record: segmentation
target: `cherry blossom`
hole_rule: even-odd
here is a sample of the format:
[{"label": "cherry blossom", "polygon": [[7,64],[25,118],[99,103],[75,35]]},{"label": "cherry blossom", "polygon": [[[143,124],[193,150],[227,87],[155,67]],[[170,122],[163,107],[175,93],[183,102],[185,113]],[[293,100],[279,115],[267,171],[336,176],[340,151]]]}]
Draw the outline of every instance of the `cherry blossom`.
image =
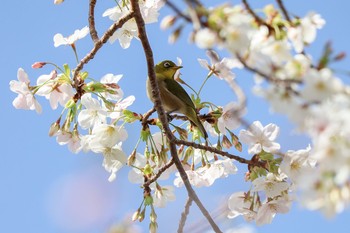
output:
[{"label": "cherry blossom", "polygon": [[127,158],[125,154],[122,150],[120,144],[110,148],[107,147],[100,151],[96,147],[94,148],[95,152],[100,153],[102,153],[104,157],[103,164],[102,164],[106,171],[111,173],[109,178],[107,180],[111,182],[114,181],[116,177],[116,173],[122,168],[122,166],[126,164],[127,160]]},{"label": "cherry blossom", "polygon": [[75,32],[71,35],[67,37],[63,37],[63,35],[59,33],[55,34],[54,39],[54,46],[57,47],[63,45],[74,45],[76,41],[85,37],[89,32],[89,29],[86,25],[85,27],[79,30],[75,30]]},{"label": "cherry blossom", "polygon": [[106,116],[107,114],[105,110],[103,110],[98,100],[93,98],[92,97],[90,93],[85,93],[81,98],[81,102],[85,109],[81,110],[78,116],[78,122],[80,126],[84,129],[92,128],[97,125],[106,123]]},{"label": "cherry blossom", "polygon": [[82,148],[80,142],[80,137],[77,131],[74,130],[73,132],[65,132],[60,130],[57,134],[56,140],[59,145],[65,145],[67,144],[70,151],[74,153],[79,153]]},{"label": "cherry blossom", "polygon": [[211,51],[207,51],[207,55],[210,59],[211,65],[209,65],[208,61],[203,59],[198,59],[198,61],[202,67],[210,71],[208,75],[214,74],[216,76],[221,79],[232,79],[236,76],[232,73],[231,69],[235,67],[241,67],[241,65],[238,61],[226,58],[224,58],[220,60],[218,55],[216,52],[209,50]]},{"label": "cherry blossom", "polygon": [[195,35],[195,42],[199,48],[205,49],[209,49],[214,47],[217,43],[217,37],[216,33],[207,28],[206,28],[199,30]]},{"label": "cherry blossom", "polygon": [[[118,143],[122,141],[125,141],[128,135],[126,130],[121,126],[112,125],[106,124],[102,124],[97,127],[93,128],[92,133],[93,137],[90,142],[90,147],[94,152],[93,148],[110,147],[110,148],[114,146]],[[98,153],[100,152],[95,152]]]},{"label": "cherry blossom", "polygon": [[101,94],[106,98],[106,99],[116,101],[120,100],[123,96],[124,93],[117,83],[119,82],[119,80],[124,76],[122,75],[114,75],[110,73],[105,75],[101,78],[101,83],[106,85],[112,89]]},{"label": "cherry blossom", "polygon": [[284,198],[278,198],[277,200],[273,200],[265,203],[263,203],[261,207],[259,207],[256,218],[256,222],[258,226],[259,225],[267,224],[271,223],[273,219],[277,213],[286,213],[289,211],[291,203],[289,200],[285,200]]},{"label": "cherry blossom", "polygon": [[274,152],[280,149],[280,145],[274,141],[276,138],[279,132],[279,128],[277,125],[273,124],[269,124],[264,127],[262,125],[259,121],[254,121],[251,125],[248,130],[241,130],[239,136],[240,140],[244,143],[248,145],[249,145],[248,152],[251,154],[257,154],[261,152],[263,150],[266,152]]},{"label": "cherry blossom", "polygon": [[308,170],[314,167],[316,162],[316,160],[315,160],[310,157],[310,153],[311,147],[309,146],[308,148],[301,150],[296,151],[290,150],[286,152],[283,158],[282,162],[280,166],[280,170],[290,178],[293,182],[297,182],[302,175],[304,175],[306,170]]},{"label": "cherry blossom", "polygon": [[314,41],[316,37],[317,29],[321,29],[324,25],[325,21],[320,15],[313,12],[309,12],[303,19],[302,17],[300,24],[296,26],[289,27],[287,33],[288,31],[288,37],[291,41],[297,53],[301,53],[304,49],[304,45],[308,45]]},{"label": "cherry blossom", "polygon": [[160,188],[161,189],[156,188],[153,197],[153,203],[155,207],[162,208],[166,207],[167,202],[171,201],[175,201],[176,197],[174,193],[174,187],[172,186],[163,186],[158,188]]},{"label": "cherry blossom", "polygon": [[236,103],[234,102],[229,102],[225,107],[224,105],[222,114],[218,120],[218,128],[220,132],[220,133],[225,134],[227,133],[226,129],[232,130],[238,128],[240,125],[241,124],[240,120],[241,116],[246,112],[240,110]]},{"label": "cherry blossom", "polygon": [[116,103],[114,104],[112,108],[106,109],[108,111],[107,114],[111,119],[119,119],[122,115],[123,110],[127,109],[130,105],[132,105],[135,100],[135,96],[129,96],[123,99],[121,99]]},{"label": "cherry blossom", "polygon": [[[144,179],[144,175],[142,170],[146,165],[147,163],[152,167],[153,173],[157,173],[160,167],[156,165],[153,161],[149,161],[145,156],[139,153],[136,153],[136,156],[135,161],[133,164],[134,168],[129,171],[128,176],[129,181],[133,183],[143,183]],[[167,180],[172,172],[174,171],[174,165],[168,169],[164,172],[163,172],[159,178],[159,180]],[[151,187],[154,188],[154,186]]]},{"label": "cherry blossom", "polygon": [[340,79],[334,77],[330,69],[325,68],[319,71],[315,69],[311,69],[305,74],[303,78],[304,80],[305,86],[301,93],[306,100],[313,101],[320,101],[325,99],[329,97],[334,94],[339,93],[343,91],[343,85]]},{"label": "cherry blossom", "polygon": [[232,194],[229,198],[228,203],[228,207],[230,211],[228,214],[228,218],[232,219],[242,215],[247,221],[255,220],[256,216],[256,209],[257,205],[253,205],[252,201],[253,201],[249,194],[242,192],[237,192]]},{"label": "cherry blossom", "polygon": [[9,86],[10,84],[10,90],[18,94],[18,96],[14,99],[12,103],[15,108],[18,109],[25,109],[36,110],[37,113],[41,113],[42,111],[41,105],[39,104],[31,90],[30,83],[27,73],[21,68],[19,68],[17,72],[17,75],[18,81],[14,80],[10,81]]},{"label": "cherry blossom", "polygon": [[259,177],[253,181],[253,187],[252,191],[258,192],[256,191],[264,191],[266,195],[268,198],[272,198],[281,195],[282,192],[287,190],[289,188],[289,184],[287,182],[283,181],[278,177],[272,173],[268,173],[265,177]]},{"label": "cherry blossom", "polygon": [[[222,178],[226,178],[227,176],[231,174],[235,174],[237,172],[237,168],[233,163],[231,159],[226,159],[224,160],[218,160],[213,163],[206,165],[208,166],[198,168],[194,171],[189,169],[186,172],[189,178],[190,183],[194,186],[197,187],[210,186],[214,183],[216,179]],[[176,173],[177,178],[174,181],[174,185],[178,187],[180,187],[183,185],[183,181],[178,173]]]},{"label": "cherry blossom", "polygon": [[[109,39],[110,43],[114,43],[118,38],[121,47],[125,49],[129,48],[132,39],[134,38],[138,39],[138,32],[136,23],[134,19],[131,19],[123,25],[121,29],[117,30]],[[145,1],[140,1],[140,9],[143,17],[146,24],[154,23],[158,21],[159,12],[160,8],[164,5],[164,2],[160,0],[149,0]],[[130,11],[131,7],[129,2],[125,3],[124,1],[120,1],[118,5],[112,8],[107,9],[102,16],[107,17],[113,21],[117,21],[121,18],[127,15]]]},{"label": "cherry blossom", "polygon": [[37,85],[40,87],[36,93],[36,94],[41,96],[45,96],[45,98],[49,100],[52,109],[57,109],[58,105],[58,103],[62,106],[64,107],[67,102],[73,97],[74,93],[72,86],[69,83],[65,82],[60,82],[56,72],[54,71],[50,73],[52,74],[46,75],[41,75],[37,80]]},{"label": "cherry blossom", "polygon": [[131,20],[127,22],[124,25],[112,35],[109,40],[110,43],[114,43],[118,38],[121,47],[124,49],[126,49],[130,47],[131,42],[133,38],[138,38],[138,33],[136,23],[135,24],[134,20]]}]

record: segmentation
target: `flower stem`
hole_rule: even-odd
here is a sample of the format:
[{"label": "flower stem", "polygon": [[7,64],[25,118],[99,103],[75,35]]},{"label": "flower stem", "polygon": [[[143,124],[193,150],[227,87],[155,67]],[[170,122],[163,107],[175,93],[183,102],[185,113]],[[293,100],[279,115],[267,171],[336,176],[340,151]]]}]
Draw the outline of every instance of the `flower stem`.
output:
[{"label": "flower stem", "polygon": [[213,73],[214,72],[210,71],[207,76],[203,83],[202,84],[197,94],[197,96],[198,98],[205,84],[212,75]]}]

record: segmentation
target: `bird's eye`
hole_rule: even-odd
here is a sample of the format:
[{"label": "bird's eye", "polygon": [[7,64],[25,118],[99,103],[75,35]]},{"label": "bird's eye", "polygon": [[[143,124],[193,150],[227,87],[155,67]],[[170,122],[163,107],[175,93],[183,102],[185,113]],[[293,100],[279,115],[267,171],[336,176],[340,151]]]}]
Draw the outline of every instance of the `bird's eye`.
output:
[{"label": "bird's eye", "polygon": [[172,65],[168,62],[165,62],[164,65],[165,68],[168,68]]}]

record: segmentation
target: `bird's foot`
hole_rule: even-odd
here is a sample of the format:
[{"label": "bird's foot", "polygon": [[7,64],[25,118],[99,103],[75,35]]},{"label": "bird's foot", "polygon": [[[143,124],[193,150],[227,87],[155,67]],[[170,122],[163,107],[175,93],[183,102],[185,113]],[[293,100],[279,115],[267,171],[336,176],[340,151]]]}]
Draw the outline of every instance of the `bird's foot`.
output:
[{"label": "bird's foot", "polygon": [[168,122],[171,122],[172,121],[174,117],[170,115],[169,111],[167,114],[166,112]]}]

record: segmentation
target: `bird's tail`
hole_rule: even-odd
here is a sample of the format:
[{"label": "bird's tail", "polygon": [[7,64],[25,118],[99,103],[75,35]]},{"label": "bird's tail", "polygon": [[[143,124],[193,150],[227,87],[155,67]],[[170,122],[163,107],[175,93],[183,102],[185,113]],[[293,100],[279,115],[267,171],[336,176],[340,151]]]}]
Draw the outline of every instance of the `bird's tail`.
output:
[{"label": "bird's tail", "polygon": [[186,114],[188,118],[189,118],[191,122],[193,122],[195,126],[199,129],[203,137],[206,139],[208,138],[208,135],[203,125],[197,115],[196,111],[193,109],[190,110],[192,111],[190,114]]}]

